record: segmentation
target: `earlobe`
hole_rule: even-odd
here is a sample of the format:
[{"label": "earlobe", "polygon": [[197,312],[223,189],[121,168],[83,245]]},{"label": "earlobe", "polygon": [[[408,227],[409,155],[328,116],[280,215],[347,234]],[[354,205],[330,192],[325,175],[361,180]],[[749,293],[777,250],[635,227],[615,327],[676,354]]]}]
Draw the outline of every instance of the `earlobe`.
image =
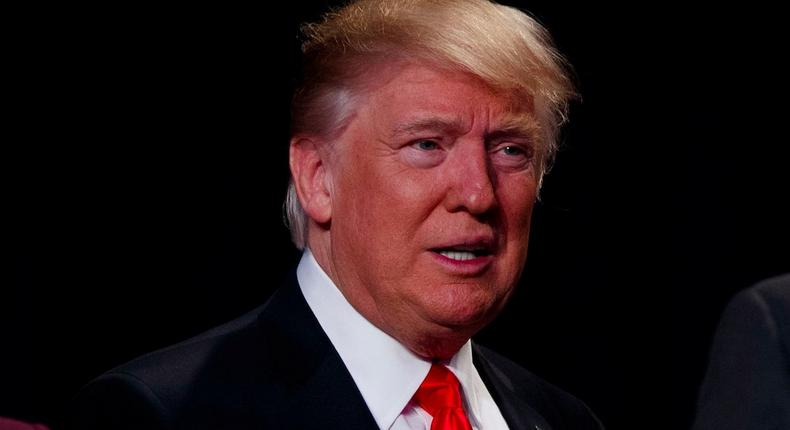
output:
[{"label": "earlobe", "polygon": [[331,221],[331,197],[330,182],[327,169],[327,162],[324,158],[326,153],[320,150],[321,143],[310,137],[296,136],[291,139],[289,153],[290,169],[300,203],[306,214],[314,221],[319,224],[325,224]]}]

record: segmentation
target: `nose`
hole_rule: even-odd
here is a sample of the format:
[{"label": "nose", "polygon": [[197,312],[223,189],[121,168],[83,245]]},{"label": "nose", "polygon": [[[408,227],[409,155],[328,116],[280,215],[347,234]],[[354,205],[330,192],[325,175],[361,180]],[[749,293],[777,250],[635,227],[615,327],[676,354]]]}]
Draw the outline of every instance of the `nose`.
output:
[{"label": "nose", "polygon": [[466,142],[457,144],[452,154],[448,160],[447,178],[449,182],[445,199],[445,208],[450,212],[467,211],[474,216],[483,216],[497,206],[497,200],[495,192],[495,172],[491,168],[485,146],[481,143]]}]

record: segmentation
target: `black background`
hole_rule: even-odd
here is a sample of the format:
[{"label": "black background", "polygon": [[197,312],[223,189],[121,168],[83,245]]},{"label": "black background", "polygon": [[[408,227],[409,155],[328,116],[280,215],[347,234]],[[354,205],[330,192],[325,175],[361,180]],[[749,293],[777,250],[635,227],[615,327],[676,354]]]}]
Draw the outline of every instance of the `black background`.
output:
[{"label": "black background", "polygon": [[[104,370],[229,320],[262,302],[298,258],[282,222],[281,206],[287,183],[288,104],[298,65],[298,22],[315,19],[331,2],[312,1],[285,7],[213,5],[40,6],[8,12],[9,46],[6,57],[7,130],[3,160],[6,227],[12,263],[10,286],[0,289],[0,414],[59,425],[77,389]],[[788,189],[785,72],[779,65],[786,50],[778,13],[754,2],[732,10],[702,3],[629,6],[537,1],[519,2],[549,28],[575,68],[583,101],[574,105],[557,164],[547,178],[535,217],[527,271],[512,304],[478,339],[585,400],[610,429],[687,428],[690,422],[712,332],[725,303],[735,292],[763,278],[790,271]]]}]

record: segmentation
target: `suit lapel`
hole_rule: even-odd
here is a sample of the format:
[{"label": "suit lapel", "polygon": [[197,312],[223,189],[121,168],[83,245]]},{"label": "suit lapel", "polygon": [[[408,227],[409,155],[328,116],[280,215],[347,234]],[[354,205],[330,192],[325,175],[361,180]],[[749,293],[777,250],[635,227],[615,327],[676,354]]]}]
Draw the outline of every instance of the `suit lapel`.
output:
[{"label": "suit lapel", "polygon": [[484,383],[498,406],[510,429],[515,430],[551,430],[552,428],[538,412],[532,408],[522,394],[521,396],[509,377],[500,369],[495,366],[493,362],[487,359],[480,349],[473,343],[473,361]]},{"label": "suit lapel", "polygon": [[352,428],[357,429],[378,428],[350,374],[307,304],[297,284],[294,272],[286,285],[277,291],[268,302],[259,317],[258,326],[261,341],[270,352],[271,362],[266,364],[272,369],[268,377],[277,381],[283,395],[277,412],[269,410],[265,413],[276,422],[281,422],[285,428]]},{"label": "suit lapel", "polygon": [[[259,412],[262,416],[260,421],[282,428],[311,429],[341,428],[370,429],[378,428],[350,374],[307,304],[297,284],[294,272],[286,284],[275,293],[261,311],[257,323],[260,345],[267,353],[266,363],[262,363],[265,377],[270,383],[274,380],[280,394],[274,403],[263,407]],[[493,397],[511,430],[552,430],[551,426],[530,404],[506,373],[485,356],[484,352],[473,344],[473,362],[487,388]]]}]

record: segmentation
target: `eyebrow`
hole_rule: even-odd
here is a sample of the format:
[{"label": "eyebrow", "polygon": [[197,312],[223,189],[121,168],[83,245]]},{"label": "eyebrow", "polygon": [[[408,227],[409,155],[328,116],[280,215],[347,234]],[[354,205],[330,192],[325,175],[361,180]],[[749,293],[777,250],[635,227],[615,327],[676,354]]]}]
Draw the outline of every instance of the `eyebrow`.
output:
[{"label": "eyebrow", "polygon": [[[393,137],[404,135],[409,135],[427,131],[432,131],[449,134],[455,134],[460,133],[463,128],[463,124],[460,118],[452,118],[428,117],[404,122],[395,126],[392,133]],[[515,115],[506,117],[496,129],[487,133],[486,138],[492,140],[513,137],[527,139],[533,141],[537,139],[539,127],[534,119],[529,115]]]},{"label": "eyebrow", "polygon": [[536,142],[539,134],[539,126],[535,120],[531,115],[514,115],[506,118],[501,125],[487,135],[487,139],[494,140],[504,138],[511,138],[511,137],[527,139]]},{"label": "eyebrow", "polygon": [[406,122],[399,124],[394,127],[392,135],[394,136],[407,135],[425,131],[436,131],[444,133],[452,133],[457,132],[462,129],[462,121],[458,118],[446,118],[432,117],[430,118],[424,118]]}]

